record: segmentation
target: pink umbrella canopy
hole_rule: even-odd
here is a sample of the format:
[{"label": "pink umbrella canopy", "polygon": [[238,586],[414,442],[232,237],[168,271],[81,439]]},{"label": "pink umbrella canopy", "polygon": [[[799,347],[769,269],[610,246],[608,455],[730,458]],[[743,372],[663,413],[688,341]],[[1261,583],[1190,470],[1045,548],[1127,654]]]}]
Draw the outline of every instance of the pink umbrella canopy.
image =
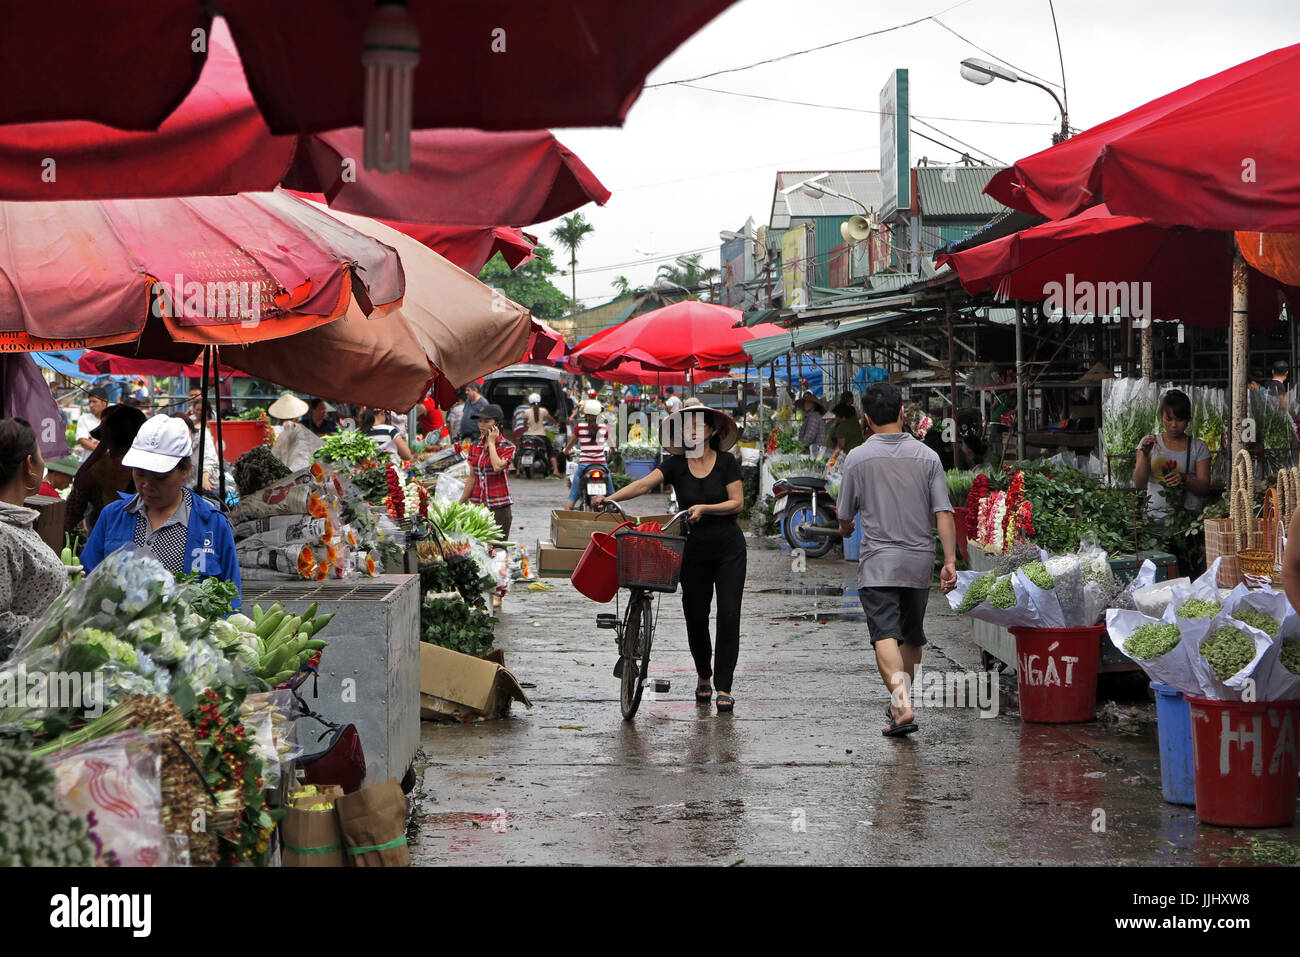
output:
[{"label": "pink umbrella canopy", "polygon": [[[646,0],[636,3],[584,0],[542,4],[532,0],[432,0],[408,4],[422,46],[411,89],[412,129],[451,127],[508,130],[621,124],[652,68],[736,0]],[[188,95],[211,51],[214,6],[187,0],[45,0],[8,13],[0,37],[0,123],[89,120],[131,130],[155,130]],[[258,108],[275,134],[314,132],[362,125],[365,87],[362,58],[365,30],[377,10],[375,0],[224,0],[218,5],[235,38]]]},{"label": "pink umbrella canopy", "polygon": [[518,226],[547,221],[593,201],[604,204],[611,195],[580,160],[545,130],[495,133],[474,129],[439,129],[413,133],[411,171],[403,176],[364,170],[362,132],[359,128],[338,129],[314,135],[273,135],[259,112],[224,21],[215,22],[200,80],[156,132],[126,132],[93,122],[76,121],[0,126],[0,200],[36,201],[221,195],[270,190],[277,186],[326,195],[331,206],[353,213],[394,221],[483,227]]},{"label": "pink umbrella canopy", "polygon": [[339,319],[354,301],[365,312],[401,301],[405,282],[401,261],[394,249],[344,225],[327,214],[285,193],[208,198],[0,204],[0,229],[9,239],[0,249],[0,336],[7,351],[85,348],[134,341],[154,327],[161,338],[198,345],[246,343],[289,335]]},{"label": "pink umbrella canopy", "polygon": [[585,373],[581,367],[566,361],[563,367],[568,371],[578,374],[587,374],[596,379],[621,384],[632,384],[652,386],[684,386],[691,382],[699,383],[730,375],[727,369],[710,370],[706,369],[698,369],[687,372],[676,372],[648,368],[641,363],[634,360],[628,360],[596,373]]},{"label": "pink umbrella canopy", "polygon": [[[82,372],[95,375],[134,375],[164,377],[202,377],[202,367],[198,364],[188,364],[142,359],[133,359],[94,350],[87,350],[79,358],[77,364]],[[222,365],[212,372],[223,376],[247,377],[246,373]]]},{"label": "pink umbrella canopy", "polygon": [[1267,53],[1156,99],[1004,169],[991,179],[984,191],[1007,206],[1057,219],[1071,216],[1097,203],[1106,203],[1112,214],[1137,216],[1159,225],[1182,225],[1204,229],[1300,232],[1300,124],[1295,120],[1300,114],[1300,43]]},{"label": "pink umbrella canopy", "polygon": [[771,322],[745,328],[740,310],[715,304],[686,300],[639,315],[590,337],[570,353],[571,367],[593,374],[631,359],[648,370],[681,371],[744,363],[749,361],[740,344],[752,339],[784,332]]}]

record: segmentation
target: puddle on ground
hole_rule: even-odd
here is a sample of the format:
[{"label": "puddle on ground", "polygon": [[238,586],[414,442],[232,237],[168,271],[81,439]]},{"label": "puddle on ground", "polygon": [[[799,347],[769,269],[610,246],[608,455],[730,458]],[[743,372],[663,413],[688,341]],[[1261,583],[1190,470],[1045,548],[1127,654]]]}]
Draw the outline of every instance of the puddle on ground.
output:
[{"label": "puddle on ground", "polygon": [[814,620],[820,623],[827,623],[833,620],[865,620],[865,614],[861,611],[821,610],[813,610],[795,614],[771,617],[770,621],[807,621]]}]

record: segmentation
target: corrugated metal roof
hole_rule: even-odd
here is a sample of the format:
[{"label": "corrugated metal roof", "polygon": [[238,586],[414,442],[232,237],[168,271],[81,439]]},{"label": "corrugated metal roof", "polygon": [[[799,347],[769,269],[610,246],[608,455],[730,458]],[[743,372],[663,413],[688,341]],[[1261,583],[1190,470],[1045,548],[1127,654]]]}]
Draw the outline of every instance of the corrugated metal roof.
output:
[{"label": "corrugated metal roof", "polygon": [[754,360],[754,364],[761,366],[790,351],[810,349],[849,339],[870,338],[873,331],[877,333],[884,332],[883,328],[902,320],[911,320],[911,316],[904,313],[889,313],[846,322],[812,324],[780,334],[750,340],[742,344],[742,349]]},{"label": "corrugated metal roof", "polygon": [[813,170],[809,171],[777,171],[773,202],[769,224],[771,229],[785,229],[789,227],[791,218],[834,216],[845,217],[862,214],[862,209],[855,203],[824,192],[816,199],[799,189],[786,194],[781,190],[805,180],[826,174],[821,181],[834,190],[852,196],[871,209],[880,209],[883,192],[878,170],[858,170],[836,171]]},{"label": "corrugated metal roof", "polygon": [[941,217],[989,218],[1005,211],[1007,208],[983,192],[988,182],[1002,167],[979,166],[975,167],[916,167],[918,200],[922,215],[927,218]]}]

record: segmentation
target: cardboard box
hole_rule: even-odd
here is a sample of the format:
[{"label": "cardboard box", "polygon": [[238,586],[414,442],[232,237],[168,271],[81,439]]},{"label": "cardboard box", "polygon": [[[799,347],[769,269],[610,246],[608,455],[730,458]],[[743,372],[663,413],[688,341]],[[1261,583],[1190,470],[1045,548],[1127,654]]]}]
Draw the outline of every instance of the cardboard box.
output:
[{"label": "cardboard box", "polygon": [[340,867],[349,864],[335,807],[324,810],[310,810],[324,804],[332,804],[344,795],[341,787],[329,785],[320,789],[321,794],[294,799],[291,807],[287,808],[280,825],[283,848],[282,867]]},{"label": "cardboard box", "polygon": [[39,517],[33,526],[43,541],[59,554],[64,546],[64,535],[66,508],[66,502],[63,498],[40,495],[31,495],[24,500],[26,506],[39,512]]},{"label": "cardboard box", "polygon": [[550,539],[559,549],[585,549],[590,540],[590,535],[595,531],[609,531],[623,520],[611,513],[604,513],[562,510],[553,510],[551,514],[551,534]]},{"label": "cardboard box", "polygon": [[519,700],[531,709],[531,703],[511,672],[498,663],[467,655],[421,641],[420,705],[422,718],[464,721],[479,717],[499,718],[507,711],[512,701]]},{"label": "cardboard box", "polygon": [[585,549],[558,549],[552,541],[538,540],[534,569],[539,578],[570,578]]}]

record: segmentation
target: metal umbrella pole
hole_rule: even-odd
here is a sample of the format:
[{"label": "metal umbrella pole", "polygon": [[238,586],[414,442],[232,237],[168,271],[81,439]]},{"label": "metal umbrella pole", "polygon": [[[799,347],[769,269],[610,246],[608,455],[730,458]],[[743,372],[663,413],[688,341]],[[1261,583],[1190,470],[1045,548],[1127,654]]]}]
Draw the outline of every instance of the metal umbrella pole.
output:
[{"label": "metal umbrella pole", "polygon": [[[224,469],[224,446],[222,430],[220,391],[221,382],[218,346],[207,347],[212,351],[213,371],[215,378],[214,389],[216,409],[216,434],[219,495],[224,506],[226,499],[226,487]],[[200,472],[203,467],[200,462]]]},{"label": "metal umbrella pole", "polygon": [[209,348],[205,346],[203,350],[203,359],[201,381],[200,431],[198,449],[198,461],[197,465],[198,477],[196,488],[202,491],[202,476],[207,434],[207,429],[206,425],[209,407],[208,402],[209,368]]}]

